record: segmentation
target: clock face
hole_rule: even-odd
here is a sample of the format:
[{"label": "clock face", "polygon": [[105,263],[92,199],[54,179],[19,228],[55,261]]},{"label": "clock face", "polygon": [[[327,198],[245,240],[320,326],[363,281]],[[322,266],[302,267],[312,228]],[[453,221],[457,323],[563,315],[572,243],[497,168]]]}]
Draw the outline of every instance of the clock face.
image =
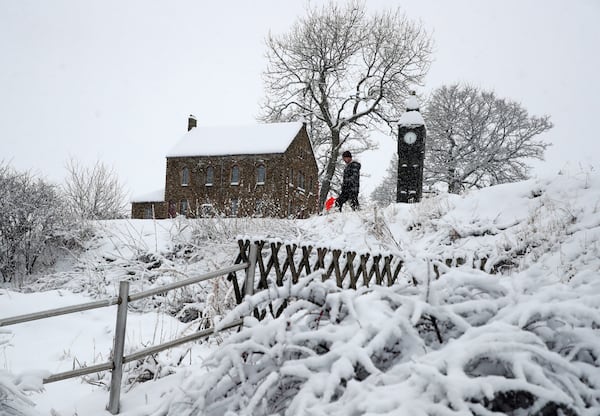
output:
[{"label": "clock face", "polygon": [[413,144],[417,140],[417,136],[415,132],[411,131],[410,131],[406,133],[405,134],[403,138],[404,142],[408,144]]}]

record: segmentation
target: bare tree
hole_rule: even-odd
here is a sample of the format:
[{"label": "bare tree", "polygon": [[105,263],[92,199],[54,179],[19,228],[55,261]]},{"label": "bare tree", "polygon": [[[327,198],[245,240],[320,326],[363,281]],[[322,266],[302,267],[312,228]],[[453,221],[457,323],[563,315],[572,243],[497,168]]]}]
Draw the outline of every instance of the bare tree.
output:
[{"label": "bare tree", "polygon": [[479,188],[497,184],[522,180],[528,177],[529,168],[525,160],[529,158],[543,159],[544,151],[550,145],[535,137],[553,127],[548,116],[536,117],[531,115],[519,104],[513,101],[496,97],[493,92],[481,91],[473,86],[455,85],[441,87],[434,92],[424,112],[427,128],[426,155],[424,173],[427,183],[443,182],[447,184],[449,192],[457,193],[466,188]]},{"label": "bare tree", "polygon": [[80,166],[75,160],[71,159],[67,164],[68,175],[65,181],[64,190],[70,211],[79,220],[95,219],[107,219],[122,218],[126,215],[127,207],[126,194],[114,170],[98,161],[92,168]]},{"label": "bare tree", "polygon": [[429,67],[432,42],[421,26],[408,20],[398,9],[368,15],[362,3],[352,2],[344,6],[331,2],[321,8],[308,8],[306,16],[299,19],[288,33],[278,36],[269,34],[266,41],[268,65],[264,74],[266,93],[261,118],[266,121],[287,121],[300,119],[306,122],[319,165],[321,186],[319,201],[322,206],[341,167],[339,154],[342,147],[357,154],[377,146],[368,136],[368,132],[374,128],[384,129],[399,118],[409,90],[421,82]]}]

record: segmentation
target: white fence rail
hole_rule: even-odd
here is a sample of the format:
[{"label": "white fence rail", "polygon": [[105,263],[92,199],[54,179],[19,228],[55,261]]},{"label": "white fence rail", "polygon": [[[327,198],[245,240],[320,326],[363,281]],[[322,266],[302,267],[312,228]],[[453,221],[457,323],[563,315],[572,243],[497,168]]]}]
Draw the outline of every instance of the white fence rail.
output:
[{"label": "white fence rail", "polygon": [[[107,409],[113,415],[119,413],[119,406],[123,364],[140,359],[146,356],[189,342],[206,337],[214,333],[214,329],[210,328],[170,341],[135,352],[124,357],[124,350],[127,316],[127,308],[129,303],[147,297],[236,272],[245,269],[245,295],[252,295],[254,288],[254,279],[258,249],[256,242],[251,246],[247,262],[237,264],[192,278],[187,279],[150,290],[129,294],[129,281],[120,281],[119,292],[117,297],[65,307],[0,319],[0,327],[6,326],[99,308],[117,305],[117,313],[113,348],[112,361],[52,375],[42,380],[45,384],[98,372],[111,370],[111,381],[109,401]],[[240,319],[230,323],[221,329],[228,329],[241,325],[244,321]]]}]

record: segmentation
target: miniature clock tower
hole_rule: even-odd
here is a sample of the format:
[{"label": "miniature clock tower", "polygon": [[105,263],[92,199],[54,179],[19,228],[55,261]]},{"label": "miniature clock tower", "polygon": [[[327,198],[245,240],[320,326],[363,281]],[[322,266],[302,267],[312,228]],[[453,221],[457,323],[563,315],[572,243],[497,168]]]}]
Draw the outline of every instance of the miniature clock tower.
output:
[{"label": "miniature clock tower", "polygon": [[424,120],[419,110],[419,104],[414,91],[413,91],[407,101],[406,107],[406,111],[401,117],[398,123],[398,166],[397,189],[397,202],[410,203],[419,202],[422,196],[423,178],[423,169],[424,161],[426,132]]}]

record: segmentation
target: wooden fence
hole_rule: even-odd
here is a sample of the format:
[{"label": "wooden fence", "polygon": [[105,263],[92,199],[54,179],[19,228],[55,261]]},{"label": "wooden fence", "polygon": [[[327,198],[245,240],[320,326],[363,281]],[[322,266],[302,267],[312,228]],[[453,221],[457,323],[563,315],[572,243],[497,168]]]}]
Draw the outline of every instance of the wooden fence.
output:
[{"label": "wooden fence", "polygon": [[[392,285],[397,279],[402,267],[403,262],[392,255],[374,255],[306,245],[288,244],[278,241],[238,239],[239,252],[234,265],[202,275],[145,291],[129,294],[129,281],[121,281],[117,297],[82,304],[0,319],[0,327],[94,309],[117,305],[117,311],[112,359],[108,362],[51,375],[43,380],[44,384],[103,371],[111,371],[110,395],[107,410],[112,414],[119,414],[120,396],[123,364],[128,363],[184,343],[207,337],[215,332],[210,328],[164,343],[137,351],[128,355],[124,355],[124,345],[126,336],[127,308],[129,303],[144,298],[225,275],[233,283],[237,303],[241,303],[244,297],[260,290],[268,288],[270,283],[281,286],[290,278],[293,284],[301,277],[323,269],[321,276],[324,281],[334,276],[339,287],[355,288],[360,285],[379,284]],[[240,319],[232,322],[221,329],[228,329],[241,325],[244,321]],[[245,270],[244,282],[240,288],[236,272]],[[284,302],[274,315],[278,316],[288,303]],[[254,311],[255,316],[261,318],[265,317],[265,312]],[[255,281],[256,267],[258,265],[259,281]]]},{"label": "wooden fence", "polygon": [[[386,255],[366,253],[359,253],[355,251],[318,247],[311,245],[300,245],[293,243],[285,243],[279,240],[260,240],[238,239],[239,253],[234,264],[249,262],[251,247],[256,246],[258,253],[256,262],[258,267],[259,277],[255,290],[261,290],[266,288],[271,284],[282,286],[286,278],[291,278],[293,283],[297,282],[300,276],[306,276],[319,270],[323,270],[321,277],[323,281],[334,277],[338,287],[355,289],[361,285],[367,286],[373,284],[390,286],[396,281],[403,265],[403,261],[391,254]],[[242,302],[244,288],[239,288],[233,274],[228,277],[233,282],[237,303]]]}]

